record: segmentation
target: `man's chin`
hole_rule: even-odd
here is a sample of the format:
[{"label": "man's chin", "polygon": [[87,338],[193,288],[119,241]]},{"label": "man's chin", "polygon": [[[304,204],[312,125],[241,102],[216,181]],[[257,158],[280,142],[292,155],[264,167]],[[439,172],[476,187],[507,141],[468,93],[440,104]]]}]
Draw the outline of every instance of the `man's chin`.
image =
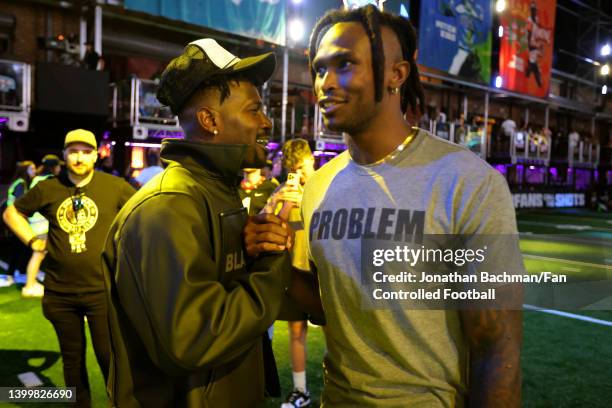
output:
[{"label": "man's chin", "polygon": [[266,165],[267,155],[267,148],[259,144],[256,144],[249,148],[243,160],[241,167],[242,169],[249,168],[260,169]]},{"label": "man's chin", "polygon": [[85,177],[92,173],[94,170],[93,168],[91,169],[77,170],[69,168],[68,167],[68,172],[74,176],[79,177]]},{"label": "man's chin", "polygon": [[336,118],[325,118],[324,116],[324,124],[326,128],[330,131],[337,132],[345,132],[347,128],[348,127]]}]

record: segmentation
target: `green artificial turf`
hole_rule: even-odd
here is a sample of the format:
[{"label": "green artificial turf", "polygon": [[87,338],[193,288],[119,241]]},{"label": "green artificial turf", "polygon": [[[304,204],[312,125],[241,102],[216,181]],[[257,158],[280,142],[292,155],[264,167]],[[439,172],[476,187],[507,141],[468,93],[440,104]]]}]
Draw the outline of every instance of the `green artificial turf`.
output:
[{"label": "green artificial turf", "polygon": [[[612,397],[612,328],[562,317],[527,311],[524,316],[523,379],[523,399],[525,407],[608,407]],[[0,288],[0,384],[4,386],[15,386],[19,385],[16,374],[33,370],[49,386],[63,386],[63,380],[57,342],[52,327],[42,316],[39,300],[22,300],[15,287]],[[322,330],[317,327],[309,327],[308,338],[308,385],[317,407],[323,381],[321,363],[324,353],[324,340]],[[288,332],[286,322],[276,322],[273,345],[277,359],[283,393],[290,390],[292,382],[288,351]],[[101,374],[96,364],[90,342],[87,359],[95,407],[105,407],[107,403]],[[582,312],[580,313],[612,322],[612,312],[608,311]],[[59,404],[19,404],[26,407],[51,407]],[[265,407],[278,407],[281,400],[269,400]],[[2,406],[18,406],[6,404]]]},{"label": "green artificial turf", "polygon": [[[524,315],[523,378],[523,407],[609,407],[612,400],[612,327],[535,312],[526,311]],[[609,215],[604,216],[583,211],[559,211],[553,212],[529,211],[518,214],[520,232],[533,232],[535,234],[522,237],[521,248],[526,253],[555,260],[526,258],[526,265],[530,272],[564,267],[566,273],[601,273],[601,267],[564,263],[563,259],[601,264],[612,258],[605,240],[612,239],[612,226]],[[49,386],[63,386],[61,362],[57,341],[52,326],[43,318],[39,300],[21,299],[17,287],[0,288],[0,386],[18,386],[17,374],[33,370]],[[323,333],[319,327],[309,327],[307,379],[314,406],[318,406],[323,381],[321,364],[325,350]],[[286,322],[276,322],[273,343],[284,394],[291,390],[292,382],[288,350],[288,331]],[[89,342],[87,359],[93,396],[94,407],[107,407],[105,388]],[[574,312],[612,322],[612,312],[608,310]],[[538,233],[562,234],[576,241],[552,242],[545,237],[538,237]],[[592,230],[559,230],[557,225],[588,225]],[[1,406],[50,407],[60,404],[1,404]],[[279,407],[281,399],[267,401],[264,407]]]}]

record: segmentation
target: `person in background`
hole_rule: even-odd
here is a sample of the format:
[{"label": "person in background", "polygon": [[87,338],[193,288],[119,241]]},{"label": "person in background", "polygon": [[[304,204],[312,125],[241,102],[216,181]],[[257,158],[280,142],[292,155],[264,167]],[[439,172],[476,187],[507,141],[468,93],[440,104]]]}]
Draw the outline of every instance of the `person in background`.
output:
[{"label": "person in background", "polygon": [[243,171],[244,176],[240,183],[239,190],[239,195],[244,207],[247,208],[249,215],[256,215],[264,208],[270,196],[278,186],[278,182],[276,183],[266,178],[262,173],[262,169],[256,168],[245,168]]},{"label": "person in background", "polygon": [[159,155],[158,151],[150,150],[147,153],[145,158],[146,162],[146,167],[134,178],[139,187],[141,187],[145,184],[152,178],[159,173],[163,171],[163,167],[160,166],[160,162]]},{"label": "person in background", "polygon": [[[36,167],[34,162],[28,160],[18,162],[16,166],[15,172],[7,193],[6,204],[7,207],[13,205],[14,201],[23,195],[28,191],[32,179],[36,174]],[[9,245],[11,249],[6,275],[0,276],[0,287],[11,286],[15,281],[14,277],[16,270],[25,273],[29,253],[29,249],[21,243],[17,237],[13,236]]]},{"label": "person in background", "polygon": [[[303,187],[310,178],[314,172],[314,157],[307,141],[300,138],[288,140],[282,147],[282,165],[289,174],[297,178],[294,183],[288,180],[280,186],[271,196],[263,212],[278,214],[284,202],[291,201],[294,205],[289,214],[289,224],[295,233],[295,245],[292,251],[292,267],[304,273],[309,273],[310,270],[307,253],[303,251],[305,235],[300,209],[303,191]],[[306,351],[307,321],[303,316],[298,320],[288,321],[289,333],[289,347],[292,369],[293,389],[287,396],[281,408],[294,408],[305,407],[311,403],[310,395],[307,389],[306,372],[307,349]]]},{"label": "person in background", "polygon": [[98,64],[100,56],[94,49],[94,44],[90,41],[86,41],[84,45],[86,50],[84,56],[82,60],[82,66],[89,70],[98,70]]},{"label": "person in background", "polygon": [[108,155],[101,160],[99,160],[98,164],[95,169],[96,171],[100,171],[111,175],[119,177],[120,175],[118,171],[113,167],[113,157],[112,155]]},{"label": "person in background", "polygon": [[261,172],[262,176],[269,180],[277,186],[279,185],[279,181],[274,177],[273,172],[273,163],[271,159],[267,159],[266,161],[266,165],[261,169]]},{"label": "person in background", "polygon": [[[109,373],[110,347],[107,305],[103,282],[101,257],[103,245],[114,217],[135,191],[128,183],[119,178],[94,170],[97,154],[97,142],[93,132],[81,129],[67,132],[64,143],[64,156],[67,172],[40,182],[6,209],[3,214],[3,218],[8,227],[26,244],[34,251],[47,252],[42,307],[44,316],[50,321],[56,332],[62,357],[65,385],[76,388],[76,407],[91,407],[91,395],[86,362],[86,352],[85,318],[90,332],[95,355],[105,380]],[[27,218],[38,211],[50,222],[47,241],[39,238],[31,228]]]},{"label": "person in background", "polygon": [[[42,297],[44,293],[44,286],[37,282],[37,276],[46,253],[42,251],[33,251],[26,269],[27,278],[26,283],[21,292],[23,297]],[[35,187],[39,182],[58,175],[64,162],[61,161],[57,155],[49,154],[43,157],[41,167],[38,175],[34,177],[29,188]],[[36,211],[28,220],[35,235],[40,239],[46,242],[49,224],[45,217]]]}]

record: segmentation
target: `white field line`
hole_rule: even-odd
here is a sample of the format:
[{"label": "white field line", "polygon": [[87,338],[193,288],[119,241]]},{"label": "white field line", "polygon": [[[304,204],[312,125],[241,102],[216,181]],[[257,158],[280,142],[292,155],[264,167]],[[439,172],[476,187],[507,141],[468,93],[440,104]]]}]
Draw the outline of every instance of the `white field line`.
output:
[{"label": "white field line", "polygon": [[529,254],[523,254],[523,257],[526,258],[538,260],[551,261],[559,262],[581,266],[585,266],[603,269],[607,269],[612,270],[612,265],[598,264],[564,259],[540,256]]},{"label": "white field line", "polygon": [[524,304],[523,306],[525,310],[530,310],[559,316],[588,322],[601,325],[606,326],[612,327],[612,322],[604,320],[594,318],[587,316],[580,315],[552,309],[546,309],[537,307],[532,305]]},{"label": "white field line", "polygon": [[558,224],[539,221],[518,220],[518,223],[521,224],[539,226],[543,226],[560,229],[565,229],[582,231],[583,230],[594,231],[592,230],[599,231],[612,232],[612,228],[605,227],[591,226],[582,225],[576,224]]}]

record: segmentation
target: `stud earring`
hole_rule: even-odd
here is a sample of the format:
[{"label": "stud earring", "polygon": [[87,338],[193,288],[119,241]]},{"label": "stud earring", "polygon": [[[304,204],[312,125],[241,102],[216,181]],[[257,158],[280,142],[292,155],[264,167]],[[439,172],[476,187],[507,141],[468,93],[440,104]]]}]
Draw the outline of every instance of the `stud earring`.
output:
[{"label": "stud earring", "polygon": [[216,129],[214,129],[213,132],[214,135],[217,135],[218,134],[218,130]]},{"label": "stud earring", "polygon": [[399,92],[399,88],[397,87],[393,88],[390,88],[389,90],[391,94],[398,94]]}]

